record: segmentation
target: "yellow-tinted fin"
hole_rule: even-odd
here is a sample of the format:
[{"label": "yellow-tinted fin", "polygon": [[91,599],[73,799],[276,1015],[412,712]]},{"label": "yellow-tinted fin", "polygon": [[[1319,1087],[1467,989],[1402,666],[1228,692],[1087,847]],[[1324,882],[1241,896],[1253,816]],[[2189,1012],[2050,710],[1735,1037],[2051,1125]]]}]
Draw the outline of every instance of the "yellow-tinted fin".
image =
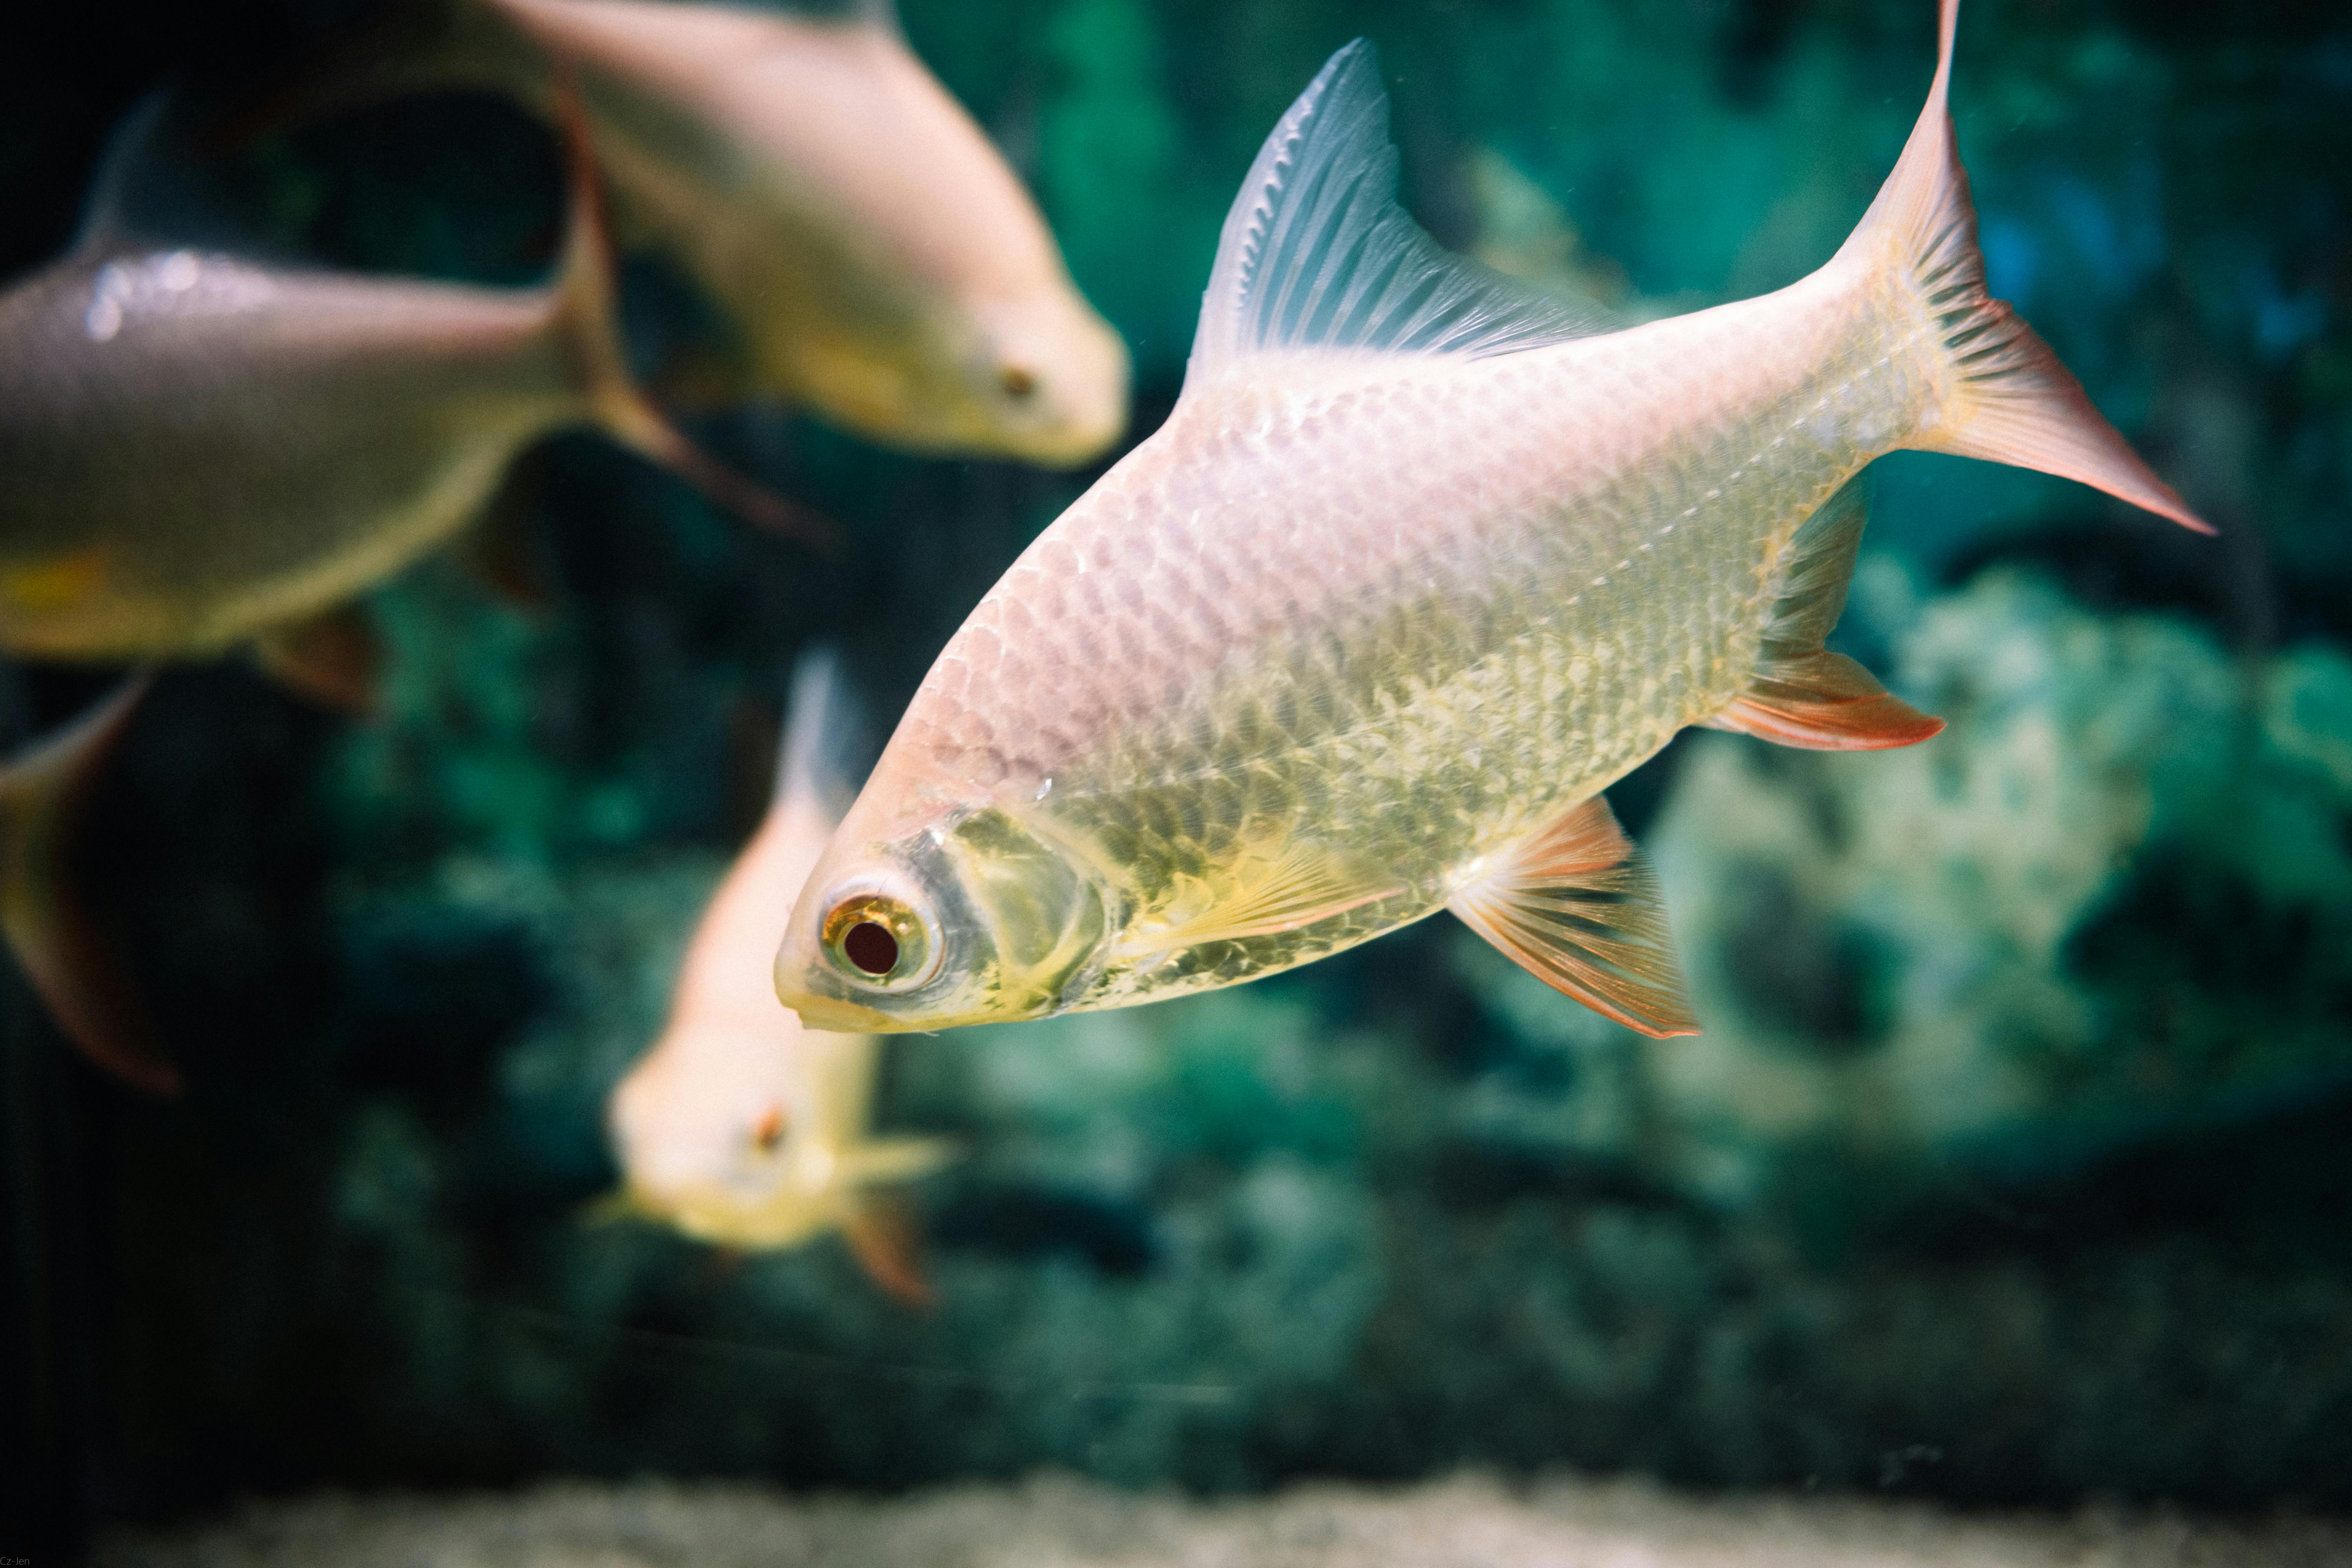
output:
[{"label": "yellow-tinted fin", "polygon": [[357,604],[346,604],[304,619],[277,626],[257,637],[253,647],[257,664],[272,679],[317,703],[349,713],[363,715],[373,711],[383,655],[373,619]]},{"label": "yellow-tinted fin", "polygon": [[853,1202],[843,1227],[844,1238],[864,1272],[887,1293],[909,1307],[930,1307],[936,1300],[922,1265],[922,1240],[919,1224],[911,1206],[896,1195],[863,1194]]},{"label": "yellow-tinted fin", "polygon": [[1867,511],[1867,476],[1858,476],[1839,489],[1797,532],[1786,548],[1780,592],[1760,645],[1757,672],[1748,691],[1704,723],[1708,727],[1743,732],[1789,746],[1822,750],[1875,750],[1917,743],[1939,732],[1944,723],[1895,699],[1860,664],[1822,646],[1843,610]]},{"label": "yellow-tinted fin", "polygon": [[961,1157],[961,1148],[950,1139],[909,1137],[874,1140],[853,1145],[840,1155],[842,1179],[851,1185],[874,1185],[910,1182],[935,1172]]},{"label": "yellow-tinted fin", "polygon": [[126,1084],[158,1094],[176,1094],[181,1081],[136,991],[78,895],[71,872],[75,831],[89,786],[153,679],[142,670],[92,709],[0,767],[0,931],[58,1026],[91,1061]]},{"label": "yellow-tinted fin", "polygon": [[529,617],[549,611],[558,598],[553,572],[539,532],[537,508],[542,487],[542,466],[536,448],[514,461],[477,523],[452,546],[452,557],[478,584],[507,607]]},{"label": "yellow-tinted fin", "polygon": [[1129,957],[1175,951],[1220,941],[1236,941],[1298,930],[1360,907],[1398,895],[1406,889],[1384,878],[1367,879],[1360,872],[1311,844],[1295,841],[1274,855],[1244,860],[1225,885],[1215,889],[1204,907],[1170,924],[1140,931],[1119,944],[1121,956]]},{"label": "yellow-tinted fin", "polygon": [[1958,0],[1941,0],[1938,63],[1928,99],[1894,171],[1840,255],[1868,266],[1898,269],[1933,316],[1941,356],[1958,380],[1937,421],[1914,446],[2042,471],[2087,484],[2200,532],[2214,531],[2158,479],[2091,403],[2078,381],[2008,304],[1989,296],[1968,179],[1957,154],[1948,101]]},{"label": "yellow-tinted fin", "polygon": [[1597,796],[1569,810],[1497,859],[1478,880],[1454,895],[1447,908],[1520,966],[1576,1001],[1636,1031],[1656,1037],[1697,1034],[1698,1028],[1675,954],[1656,875],[1618,826],[1604,798]]}]

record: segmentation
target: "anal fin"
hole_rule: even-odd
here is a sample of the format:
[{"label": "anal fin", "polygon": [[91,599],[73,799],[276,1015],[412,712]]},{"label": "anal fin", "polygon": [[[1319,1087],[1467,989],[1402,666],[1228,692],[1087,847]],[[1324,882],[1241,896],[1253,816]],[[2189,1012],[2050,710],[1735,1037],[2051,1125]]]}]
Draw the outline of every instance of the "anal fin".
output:
[{"label": "anal fin", "polygon": [[1596,796],[1572,808],[1498,858],[1479,880],[1454,894],[1447,908],[1527,971],[1583,1005],[1642,1034],[1661,1037],[1699,1033],[1673,947],[1657,877],[1615,821],[1604,798]]},{"label": "anal fin", "polygon": [[1704,722],[1706,727],[1742,732],[1793,747],[1823,750],[1874,750],[1914,744],[1936,735],[1945,725],[1896,699],[1860,664],[1822,646],[1843,608],[1867,512],[1867,479],[1858,475],[1834,493],[1797,531],[1787,545],[1780,591],[1764,631],[1754,679],[1747,692]]},{"label": "anal fin", "polygon": [[1927,740],[1944,729],[1944,721],[1918,711],[1892,695],[1859,664],[1842,655],[1822,651],[1798,658],[1771,660],[1763,668],[1748,692],[1706,722],[1707,727],[1746,733],[1791,747],[1822,750],[1875,750],[1906,746]]},{"label": "anal fin", "polygon": [[120,962],[79,896],[73,871],[75,832],[89,787],[152,680],[152,673],[141,671],[91,710],[0,767],[0,932],[58,1026],[92,1061],[117,1079],[151,1093],[175,1094],[180,1079]]},{"label": "anal fin", "polygon": [[254,653],[260,668],[278,683],[315,702],[349,713],[365,715],[373,710],[383,658],[380,639],[373,622],[358,604],[345,604],[306,618],[274,627],[255,639]]}]

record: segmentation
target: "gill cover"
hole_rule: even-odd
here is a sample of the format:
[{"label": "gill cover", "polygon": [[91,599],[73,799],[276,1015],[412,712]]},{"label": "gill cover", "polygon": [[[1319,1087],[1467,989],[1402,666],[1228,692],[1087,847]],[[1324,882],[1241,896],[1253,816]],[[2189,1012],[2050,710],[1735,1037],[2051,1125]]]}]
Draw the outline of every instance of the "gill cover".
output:
[{"label": "gill cover", "polygon": [[956,814],[883,844],[864,837],[856,812],[801,895],[776,963],[777,994],[809,1027],[845,1032],[900,1032],[1040,1016],[1054,1011],[1098,956],[1108,928],[1103,893],[1080,861],[1001,807],[986,806]]}]

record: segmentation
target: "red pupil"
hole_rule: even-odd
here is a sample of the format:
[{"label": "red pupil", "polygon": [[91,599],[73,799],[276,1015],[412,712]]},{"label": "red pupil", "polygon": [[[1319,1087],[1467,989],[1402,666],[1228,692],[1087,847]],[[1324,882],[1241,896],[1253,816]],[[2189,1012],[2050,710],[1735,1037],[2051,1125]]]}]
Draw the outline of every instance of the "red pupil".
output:
[{"label": "red pupil", "polygon": [[898,965],[900,945],[887,927],[873,921],[862,921],[853,926],[843,938],[842,951],[853,964],[868,974],[886,975]]}]

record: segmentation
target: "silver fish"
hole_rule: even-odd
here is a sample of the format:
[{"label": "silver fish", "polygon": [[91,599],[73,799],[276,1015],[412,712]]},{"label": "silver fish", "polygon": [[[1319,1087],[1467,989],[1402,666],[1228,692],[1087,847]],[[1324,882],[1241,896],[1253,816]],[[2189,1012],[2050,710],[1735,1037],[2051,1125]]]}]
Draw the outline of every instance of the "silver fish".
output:
[{"label": "silver fish", "polygon": [[1076,290],[1034,203],[983,133],[908,48],[886,5],[832,18],[657,0],[448,0],[424,37],[372,44],[295,95],[307,108],[454,81],[496,89],[544,107],[552,100],[550,53],[575,70],[625,237],[667,256],[711,298],[735,329],[743,365],[709,376],[716,394],[777,397],[878,442],[920,451],[971,452],[1062,467],[1089,460],[1115,440],[1126,424],[1129,362],[1123,342]]},{"label": "silver fish", "polygon": [[774,966],[779,994],[814,1028],[922,1029],[1147,1002],[1276,973],[1448,908],[1539,978],[1621,1022],[1659,1036],[1695,1031],[1654,874],[1614,824],[1601,791],[1694,723],[1818,749],[1908,745],[1939,729],[1822,643],[1842,607],[1864,515],[1861,470],[1898,447],[1958,453],[2073,477],[2195,529],[2205,526],[2132,453],[2042,342],[1988,291],[1946,102],[1957,0],[1944,0],[1939,59],[1927,105],[1894,173],[1848,242],[1821,271],[1761,298],[1611,331],[1439,250],[1396,205],[1385,100],[1367,47],[1342,49],[1275,130],[1228,216],[1181,398],[1167,423],[1044,531],[944,649],[795,907]]},{"label": "silver fish", "polygon": [[804,656],[795,677],[786,744],[772,808],[705,910],[681,964],[663,1035],[614,1091],[608,1117],[626,1182],[613,1209],[665,1222],[701,1240],[751,1250],[798,1247],[833,1231],[841,1234],[871,1278],[901,1300],[927,1300],[911,1216],[889,1190],[936,1169],[953,1156],[950,1144],[935,1138],[874,1136],[869,1126],[881,1044],[872,1037],[806,1030],[774,997],[766,963],[791,900],[847,805],[855,785],[845,771],[857,725],[835,656],[821,650]]},{"label": "silver fish", "polygon": [[0,649],[34,658],[117,659],[205,656],[321,613],[410,563],[476,517],[520,449],[558,428],[592,424],[758,521],[801,531],[809,521],[701,455],[631,385],[614,324],[609,256],[584,146],[575,138],[572,219],[556,283],[541,290],[508,290],[278,267],[213,250],[143,245],[121,234],[103,211],[71,254],[0,294]]}]

